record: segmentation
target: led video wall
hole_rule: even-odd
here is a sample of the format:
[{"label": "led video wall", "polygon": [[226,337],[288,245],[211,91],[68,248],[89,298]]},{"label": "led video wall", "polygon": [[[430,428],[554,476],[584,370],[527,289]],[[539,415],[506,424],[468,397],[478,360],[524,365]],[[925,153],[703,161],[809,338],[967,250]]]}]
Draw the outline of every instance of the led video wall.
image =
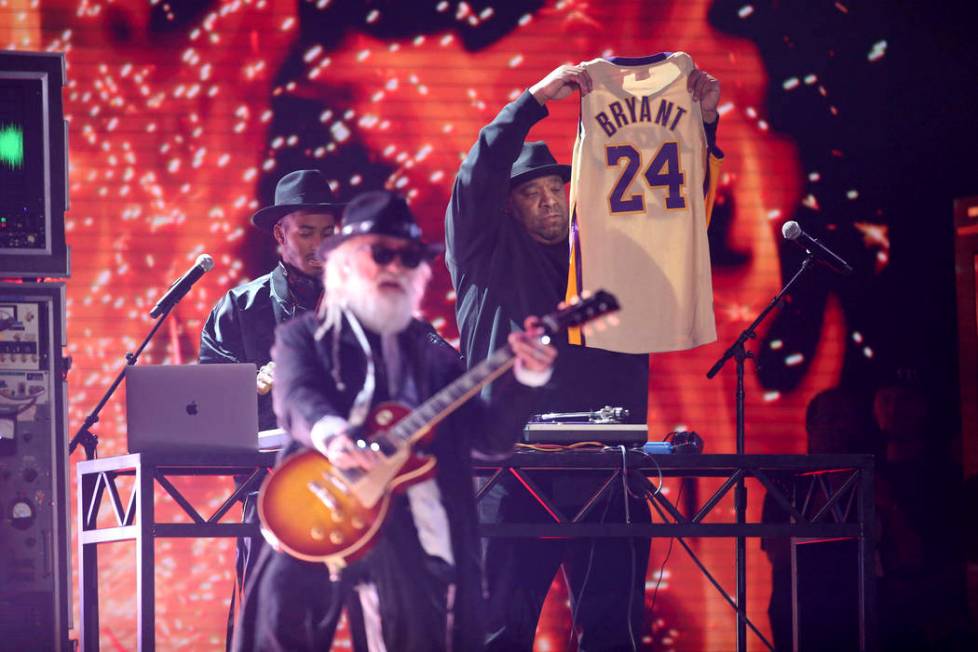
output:
[{"label": "led video wall", "polygon": [[[795,114],[817,131],[840,118],[852,96],[833,85],[851,75],[876,72],[886,66],[886,37],[840,42],[833,65],[825,65],[823,51],[799,43],[760,48],[758,34],[780,35],[774,8],[704,0],[589,2],[570,0],[359,2],[340,0],[115,0],[48,0],[38,3],[0,1],[0,47],[67,52],[66,117],[70,120],[71,200],[65,228],[73,255],[68,294],[70,433],[76,429],[151,324],[147,312],[169,283],[206,251],[217,263],[176,310],[142,359],[152,364],[195,361],[200,328],[214,302],[231,287],[266,272],[275,262],[274,242],[247,223],[251,212],[271,202],[275,181],[294,168],[323,169],[341,198],[384,186],[406,195],[430,238],[439,239],[455,170],[481,127],[520,92],[560,64],[611,55],[635,56],[681,49],[722,82],[718,144],[726,153],[710,235],[719,341],[692,351],[656,356],[651,361],[649,431],[656,440],[677,427],[699,431],[709,452],[734,452],[734,365],[710,381],[704,375],[724,349],[768,302],[800,260],[780,239],[781,224],[792,218],[816,227],[856,266],[859,283],[870,283],[889,263],[888,226],[872,211],[871,198],[844,169],[845,144],[799,137]],[[804,453],[804,406],[815,393],[875,364],[879,328],[866,305],[819,268],[800,293],[807,303],[786,308],[755,343],[763,367],[747,367],[747,451],[753,453]],[[157,641],[160,649],[222,649],[233,578],[232,540],[161,541],[157,550]],[[679,549],[654,541],[645,601],[656,608],[642,645],[660,650],[733,649],[734,613]],[[126,544],[111,544],[100,557],[100,627],[104,649],[135,649],[133,549]],[[18,184],[26,135],[17,103],[0,94],[0,183]],[[572,650],[566,592],[558,576],[538,627],[537,651]],[[559,160],[570,162],[578,105],[573,99],[555,103],[529,137],[546,140]],[[749,545],[749,614],[766,633],[771,568],[754,540]],[[425,312],[447,339],[457,339],[450,279],[438,263]],[[734,590],[733,541],[710,539],[691,543],[731,594]],[[123,395],[119,393],[96,428],[102,457],[125,452]],[[224,487],[204,483],[185,490],[216,504]],[[826,21],[843,29],[854,16],[836,6],[826,7]],[[706,480],[682,496],[687,501],[702,500],[714,487]],[[759,514],[762,491],[750,490],[750,513]],[[165,517],[173,508],[162,499],[156,510]]]}]

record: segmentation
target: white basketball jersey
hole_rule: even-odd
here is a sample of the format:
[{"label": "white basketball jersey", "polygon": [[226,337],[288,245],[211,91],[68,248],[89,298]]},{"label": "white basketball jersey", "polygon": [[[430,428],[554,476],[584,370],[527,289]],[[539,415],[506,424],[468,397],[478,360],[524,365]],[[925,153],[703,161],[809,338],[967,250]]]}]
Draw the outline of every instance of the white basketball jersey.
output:
[{"label": "white basketball jersey", "polygon": [[678,52],[642,58],[595,59],[584,64],[593,82],[593,91],[582,98],[570,191],[571,255],[568,298],[584,290],[606,289],[616,295],[621,305],[618,327],[586,333],[571,331],[571,343],[626,353],[647,353],[689,349],[716,340],[707,228],[713,193],[705,190],[710,163],[700,108],[687,89],[687,76],[695,68],[689,55]]}]

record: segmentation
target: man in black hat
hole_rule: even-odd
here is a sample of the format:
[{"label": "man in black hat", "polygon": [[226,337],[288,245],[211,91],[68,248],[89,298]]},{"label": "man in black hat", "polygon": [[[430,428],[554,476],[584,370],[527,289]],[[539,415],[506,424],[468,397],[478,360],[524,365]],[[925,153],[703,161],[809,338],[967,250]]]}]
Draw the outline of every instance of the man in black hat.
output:
[{"label": "man in black hat", "polygon": [[[261,369],[263,391],[272,378],[270,353],[275,326],[307,311],[314,310],[322,293],[319,262],[315,254],[320,242],[333,232],[343,205],[335,201],[327,181],[322,173],[316,170],[300,170],[285,175],[276,185],[274,205],[262,208],[251,217],[254,226],[273,236],[278,245],[280,261],[271,272],[229,291],[213,308],[202,332],[199,357],[201,363],[231,363],[252,362]],[[265,430],[277,427],[269,395],[264,390],[259,399],[259,429]]]},{"label": "man in black hat", "polygon": [[[201,333],[199,359],[200,363],[254,363],[260,370],[256,381],[260,430],[274,429],[277,425],[268,390],[273,378],[270,352],[276,326],[306,312],[314,311],[322,294],[319,263],[314,253],[324,238],[333,232],[343,205],[335,201],[326,178],[318,170],[300,170],[285,175],[276,185],[274,205],[258,210],[251,218],[252,225],[273,236],[278,244],[280,261],[271,272],[231,290],[214,306]],[[238,588],[243,587],[262,545],[261,539],[238,539],[236,570]],[[245,497],[243,508],[243,523],[258,523],[255,505],[256,489]]]},{"label": "man in black hat", "polygon": [[[354,584],[363,609],[368,649],[407,652],[480,649],[483,640],[481,580],[471,458],[472,449],[494,454],[511,450],[519,424],[528,418],[534,392],[525,386],[546,383],[556,351],[538,341],[543,331],[529,318],[524,332],[510,334],[506,341],[516,355],[515,374],[498,379],[493,404],[480,397],[469,401],[441,422],[425,452],[437,460],[436,475],[395,494],[387,517],[367,556],[345,568],[341,582],[333,583],[325,564],[302,561],[282,552],[266,551],[259,562],[239,620],[234,643],[235,650],[329,650],[333,632],[326,624],[339,609],[339,586]],[[339,468],[371,468],[386,453],[357,440],[358,415],[381,401],[395,400],[415,408],[459,376],[465,367],[457,352],[437,335],[429,323],[414,318],[431,273],[429,262],[442,247],[427,245],[404,199],[380,190],[359,195],[346,208],[338,233],[323,241],[325,295],[319,314],[307,314],[277,329],[273,355],[277,370],[273,393],[275,413],[296,442],[283,454],[313,446]]]},{"label": "man in black hat", "polygon": [[[567,183],[572,168],[557,163],[544,142],[524,142],[532,126],[548,115],[546,103],[591,90],[591,80],[582,66],[559,66],[507,106],[482,131],[458,171],[446,217],[446,261],[457,295],[456,312],[463,354],[470,365],[483,359],[530,314],[535,314],[565,297],[569,263]],[[618,539],[564,542],[493,538],[487,541],[485,567],[490,600],[488,650],[531,650],[540,610],[558,566],[563,563],[572,602],[574,625],[581,632],[579,648],[589,650],[634,649],[643,632],[644,586],[649,552],[648,540]],[[551,382],[544,388],[537,412],[587,412],[608,405],[627,408],[632,422],[645,424],[648,399],[648,356],[571,346],[558,337],[559,356]],[[499,483],[480,503],[483,521],[531,522],[541,511],[520,487]],[[719,83],[698,69],[689,75],[688,89],[702,107],[708,141],[715,139]],[[553,478],[544,489],[569,513],[576,513],[592,491],[581,478]],[[623,522],[624,499],[620,494],[590,512],[593,519]],[[649,520],[648,507],[644,500],[631,500],[630,518]]]}]

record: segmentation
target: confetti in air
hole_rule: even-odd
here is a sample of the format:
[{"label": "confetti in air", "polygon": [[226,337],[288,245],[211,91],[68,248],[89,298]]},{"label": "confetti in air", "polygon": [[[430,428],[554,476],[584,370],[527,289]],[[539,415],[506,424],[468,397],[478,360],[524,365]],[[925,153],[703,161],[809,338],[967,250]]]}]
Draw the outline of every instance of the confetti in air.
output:
[{"label": "confetti in air", "polygon": [[887,43],[884,39],[873,44],[871,49],[866,58],[871,62],[875,62],[881,60],[885,55],[887,47]]}]

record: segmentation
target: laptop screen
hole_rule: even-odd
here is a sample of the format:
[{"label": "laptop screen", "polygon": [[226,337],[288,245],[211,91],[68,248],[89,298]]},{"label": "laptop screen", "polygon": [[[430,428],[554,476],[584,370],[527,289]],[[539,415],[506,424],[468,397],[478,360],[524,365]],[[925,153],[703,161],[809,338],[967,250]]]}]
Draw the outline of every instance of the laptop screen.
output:
[{"label": "laptop screen", "polygon": [[135,366],[127,368],[126,377],[127,430],[129,452],[160,451],[257,451],[258,435],[256,368],[254,364],[231,364]]}]

